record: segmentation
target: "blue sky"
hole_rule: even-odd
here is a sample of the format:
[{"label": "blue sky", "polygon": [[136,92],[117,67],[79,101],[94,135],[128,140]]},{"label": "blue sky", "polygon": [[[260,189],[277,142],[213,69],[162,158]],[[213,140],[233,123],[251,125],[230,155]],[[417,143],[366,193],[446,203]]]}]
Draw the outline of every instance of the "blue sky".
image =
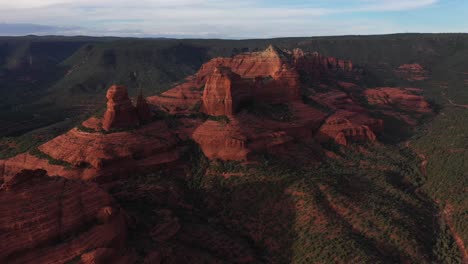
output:
[{"label": "blue sky", "polygon": [[273,0],[239,0],[235,1],[203,0],[63,0],[0,0],[0,35],[48,34],[71,35],[156,37],[225,38],[257,38],[362,34],[379,34],[413,32],[468,32],[468,0],[291,0],[287,1]]}]

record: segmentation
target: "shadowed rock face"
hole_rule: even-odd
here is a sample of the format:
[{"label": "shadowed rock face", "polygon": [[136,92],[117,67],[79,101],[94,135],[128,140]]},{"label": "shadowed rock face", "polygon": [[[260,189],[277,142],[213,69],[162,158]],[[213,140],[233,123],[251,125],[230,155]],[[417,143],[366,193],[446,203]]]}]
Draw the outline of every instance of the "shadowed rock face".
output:
[{"label": "shadowed rock face", "polygon": [[109,89],[106,96],[108,101],[107,104],[107,109],[104,115],[102,126],[104,130],[109,130],[119,128],[127,128],[137,126],[139,123],[137,112],[130,99],[127,92],[127,88],[124,86],[113,85]]},{"label": "shadowed rock face", "polygon": [[144,124],[151,120],[152,116],[152,114],[148,104],[146,100],[143,96],[142,92],[140,92],[137,99],[136,107],[137,115],[139,119],[140,123]]},{"label": "shadowed rock face", "polygon": [[[220,74],[215,72],[215,68],[226,68],[235,74],[239,75],[243,81],[229,84],[232,93],[236,97],[238,92],[243,97],[247,94],[259,101],[271,103],[285,103],[297,100],[301,98],[299,75],[304,74],[315,80],[331,78],[337,73],[346,73],[351,76],[354,71],[352,62],[329,57],[324,57],[317,53],[308,53],[298,49],[292,51],[282,50],[271,45],[265,51],[245,53],[228,58],[215,58],[202,65],[196,74],[187,78],[184,83],[180,84],[158,96],[152,96],[148,98],[148,102],[158,106],[170,113],[193,113],[198,107],[205,93],[204,88],[211,76],[216,76]],[[214,90],[218,90],[222,95],[226,89],[221,82],[215,85]]]},{"label": "shadowed rock face", "polygon": [[109,250],[120,250],[124,248],[126,236],[126,222],[123,211],[117,206],[109,195],[94,184],[83,183],[72,181],[62,178],[49,178],[44,170],[35,171],[24,171],[7,180],[0,189],[0,249],[0,262],[5,263],[65,263],[79,257],[87,251],[98,248],[109,248]]}]

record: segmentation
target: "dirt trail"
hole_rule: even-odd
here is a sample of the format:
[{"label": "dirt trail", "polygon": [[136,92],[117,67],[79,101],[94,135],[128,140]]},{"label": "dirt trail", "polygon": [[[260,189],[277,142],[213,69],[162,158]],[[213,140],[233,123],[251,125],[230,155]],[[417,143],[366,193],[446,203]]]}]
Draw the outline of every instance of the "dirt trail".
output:
[{"label": "dirt trail", "polygon": [[[456,230],[453,223],[452,218],[452,214],[453,210],[451,204],[447,203],[447,205],[443,211],[441,215],[443,219],[449,228],[450,232],[456,243],[462,257],[463,264],[468,264],[468,252],[463,240]],[[420,167],[421,172],[425,178],[427,176],[427,170],[428,160],[425,154],[417,152],[415,148],[411,148],[411,141],[406,141],[405,144],[406,147],[411,149],[421,160]],[[438,203],[440,202],[435,202]]]},{"label": "dirt trail", "polygon": [[468,105],[457,104],[455,103],[450,99],[446,98],[450,104],[454,106],[459,107],[466,109],[468,109]]},{"label": "dirt trail", "polygon": [[453,102],[453,100],[448,98],[447,93],[448,86],[445,85],[440,87],[444,89],[441,92],[442,95],[445,100],[447,100],[450,105],[466,109],[468,109],[468,105],[460,104],[456,104],[458,103]]},{"label": "dirt trail", "polygon": [[445,222],[449,228],[450,231],[460,251],[462,258],[462,263],[467,264],[468,264],[468,252],[463,240],[459,234],[457,232],[453,224],[452,218],[452,214],[453,210],[451,204],[447,204],[444,210],[442,215]]},{"label": "dirt trail", "polygon": [[428,160],[425,154],[420,153],[415,150],[417,149],[411,148],[410,143],[411,145],[411,141],[406,141],[405,143],[405,147],[410,149],[421,159],[420,168],[421,172],[425,178],[426,176],[427,178],[427,170]]}]

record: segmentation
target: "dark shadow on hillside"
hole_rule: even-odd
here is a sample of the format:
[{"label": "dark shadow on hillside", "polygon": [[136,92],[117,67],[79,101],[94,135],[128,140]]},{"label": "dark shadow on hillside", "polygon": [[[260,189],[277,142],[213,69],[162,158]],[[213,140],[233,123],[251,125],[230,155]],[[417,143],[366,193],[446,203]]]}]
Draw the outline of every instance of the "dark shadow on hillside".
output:
[{"label": "dark shadow on hillside", "polygon": [[129,247],[135,251],[142,260],[152,253],[157,252],[162,256],[163,263],[290,263],[292,255],[291,247],[295,237],[293,230],[295,218],[295,205],[284,191],[282,184],[277,182],[258,182],[239,184],[223,184],[214,176],[207,185],[199,189],[187,188],[183,180],[174,178],[174,175],[153,175],[130,177],[113,187],[111,192],[131,218],[128,241]]}]

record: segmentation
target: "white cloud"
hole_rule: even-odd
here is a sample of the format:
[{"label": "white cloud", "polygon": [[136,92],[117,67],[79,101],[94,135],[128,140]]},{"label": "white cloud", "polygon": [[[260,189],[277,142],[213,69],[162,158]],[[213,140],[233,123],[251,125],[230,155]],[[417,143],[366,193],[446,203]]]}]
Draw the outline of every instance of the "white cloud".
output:
[{"label": "white cloud", "polygon": [[[264,0],[247,0],[229,1],[207,0],[72,0],[0,0],[0,22],[13,23],[30,23],[57,26],[80,26],[80,34],[99,35],[153,35],[162,34],[175,35],[241,37],[257,37],[312,35],[336,32],[336,34],[367,33],[376,25],[384,25],[383,29],[397,28],[389,22],[366,21],[369,25],[363,26],[360,21],[343,20],[331,22],[326,18],[330,15],[342,14],[343,15],[361,12],[399,11],[434,5],[438,0],[331,0],[327,1],[313,0],[306,5],[300,3],[295,6],[289,2],[281,6],[270,4]],[[77,33],[75,30],[69,34]]]},{"label": "white cloud", "polygon": [[435,5],[439,0],[380,0],[378,1],[374,0],[369,1],[364,1],[367,3],[351,11],[395,11],[408,10],[425,7]]}]

